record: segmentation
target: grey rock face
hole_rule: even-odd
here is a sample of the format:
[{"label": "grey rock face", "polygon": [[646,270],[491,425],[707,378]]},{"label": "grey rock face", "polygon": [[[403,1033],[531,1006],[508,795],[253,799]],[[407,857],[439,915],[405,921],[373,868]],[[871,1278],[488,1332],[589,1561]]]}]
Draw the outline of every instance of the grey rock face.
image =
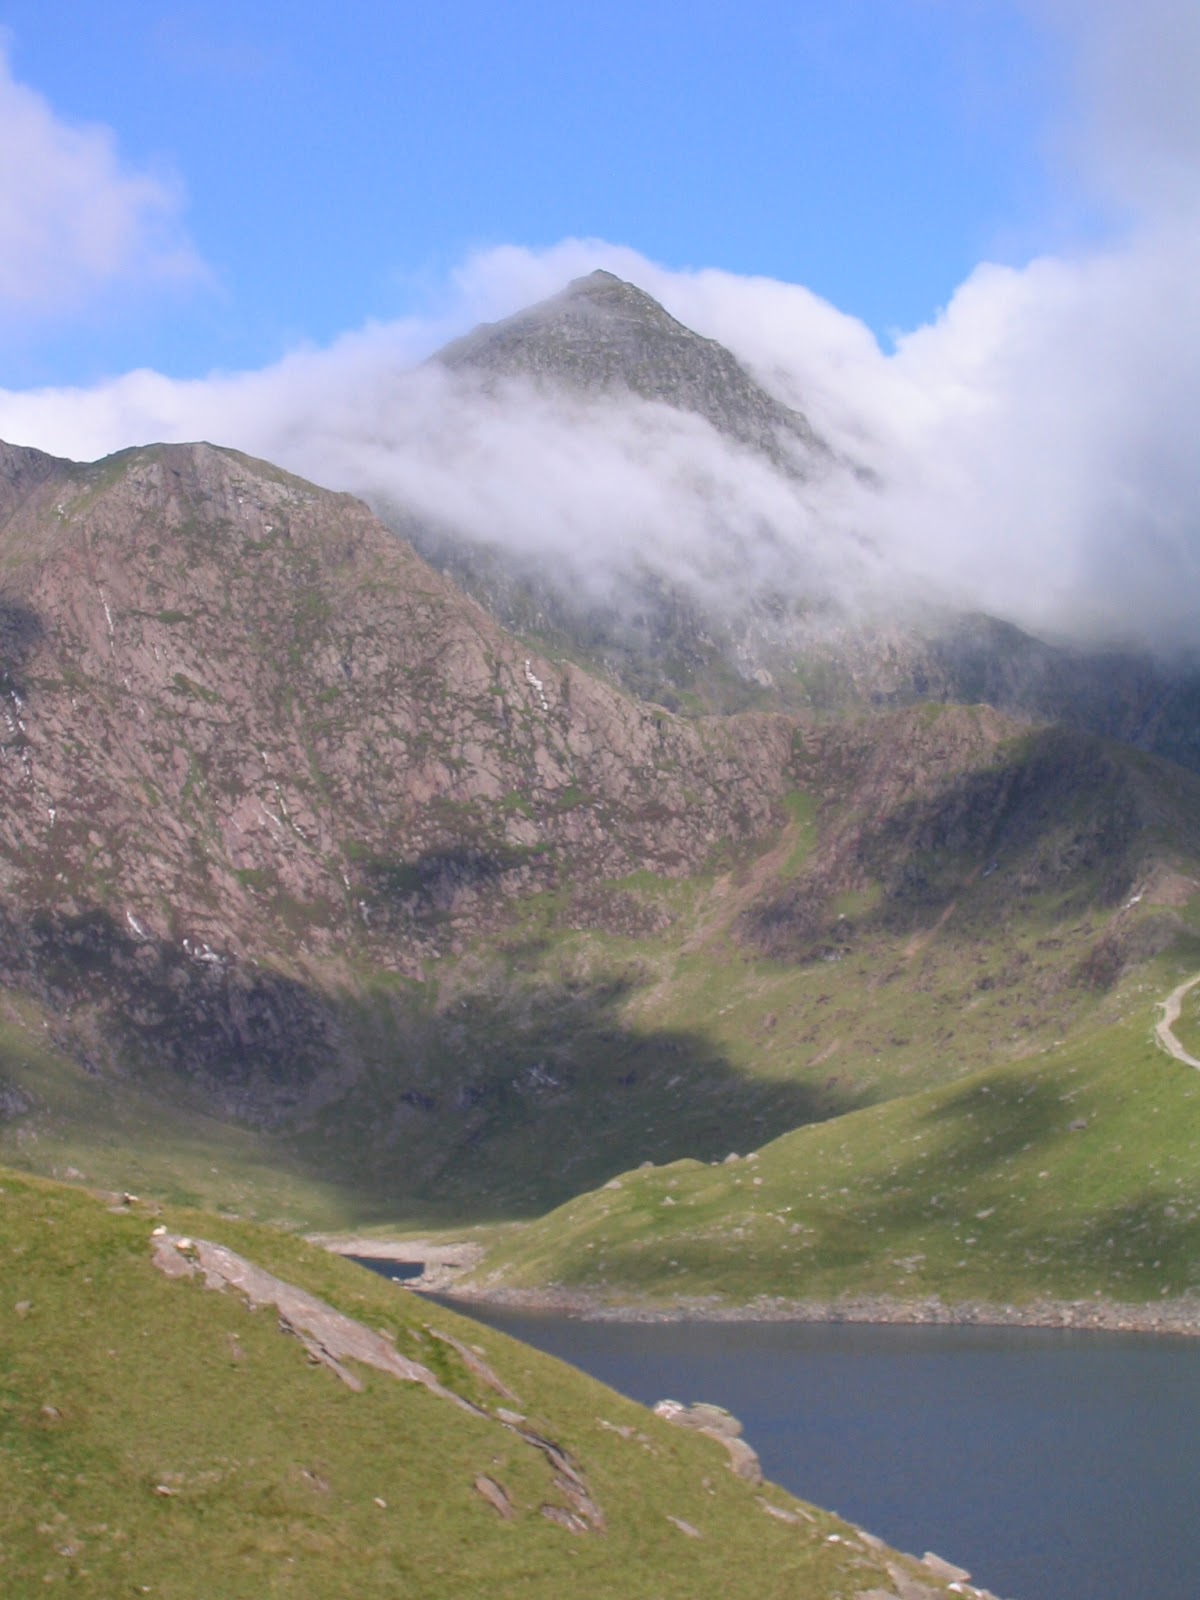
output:
[{"label": "grey rock face", "polygon": [[485,324],[442,350],[435,359],[453,371],[469,370],[500,378],[519,376],[595,394],[622,391],[701,416],[724,436],[800,471],[804,453],[825,454],[828,450],[805,417],[767,394],[725,347],[686,328],[644,291],[608,272],[600,270],[570,283],[560,294],[495,324]]}]

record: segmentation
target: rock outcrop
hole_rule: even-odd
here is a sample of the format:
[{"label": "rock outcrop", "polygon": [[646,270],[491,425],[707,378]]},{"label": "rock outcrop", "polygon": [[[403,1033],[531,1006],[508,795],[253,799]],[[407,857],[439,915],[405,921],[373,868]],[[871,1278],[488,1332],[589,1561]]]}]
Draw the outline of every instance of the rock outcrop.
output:
[{"label": "rock outcrop", "polygon": [[803,472],[805,462],[830,454],[806,417],[769,394],[726,347],[685,327],[643,290],[607,271],[599,270],[571,282],[562,292],[499,323],[483,325],[442,349],[434,359],[449,370],[475,373],[489,379],[526,378],[552,389],[571,388],[591,395],[628,394],[702,417],[718,434],[772,458],[794,472]]},{"label": "rock outcrop", "polygon": [[675,1425],[703,1433],[720,1441],[727,1451],[731,1470],[744,1481],[753,1485],[762,1484],[763,1476],[758,1455],[742,1436],[743,1429],[740,1421],[724,1408],[705,1402],[699,1402],[686,1406],[674,1400],[666,1399],[658,1402],[653,1409],[656,1415]]}]

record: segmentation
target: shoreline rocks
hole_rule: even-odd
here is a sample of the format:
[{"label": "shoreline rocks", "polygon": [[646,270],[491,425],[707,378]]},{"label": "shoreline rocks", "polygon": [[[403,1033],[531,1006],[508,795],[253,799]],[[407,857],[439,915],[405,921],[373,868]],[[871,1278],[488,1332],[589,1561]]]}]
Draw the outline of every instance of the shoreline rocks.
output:
[{"label": "shoreline rocks", "polygon": [[476,1288],[461,1284],[443,1292],[466,1307],[476,1303],[514,1311],[545,1312],[587,1320],[623,1322],[777,1322],[1045,1328],[1070,1330],[1142,1333],[1188,1337],[1200,1337],[1200,1298],[1179,1299],[1146,1304],[1129,1304],[1103,1299],[1068,1301],[1044,1297],[1021,1304],[972,1301],[948,1303],[935,1296],[909,1301],[880,1297],[845,1297],[832,1301],[795,1301],[765,1296],[744,1304],[731,1304],[713,1296],[664,1302],[612,1300],[583,1290],[550,1289]]}]

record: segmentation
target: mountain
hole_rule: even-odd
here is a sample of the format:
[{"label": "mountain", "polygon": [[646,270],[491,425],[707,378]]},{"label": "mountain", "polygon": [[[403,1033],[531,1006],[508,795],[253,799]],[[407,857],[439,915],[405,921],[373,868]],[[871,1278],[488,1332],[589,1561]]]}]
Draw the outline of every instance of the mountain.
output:
[{"label": "mountain", "polygon": [[60,1011],[67,991],[76,997],[59,1023],[82,1048],[99,1050],[114,1028],[246,1115],[320,1102],[347,1072],[334,1025],[314,993],[313,967],[343,971],[352,960],[414,980],[425,961],[502,920],[513,897],[553,889],[566,868],[584,884],[644,868],[670,875],[698,871],[718,845],[762,833],[782,790],[791,730],[769,717],[698,727],[638,705],[577,669],[532,657],[357,504],[235,454],[201,445],[134,450],[87,468],[9,449],[4,456],[6,516],[0,530],[0,685],[7,731],[0,752],[6,823],[0,846],[0,973]]},{"label": "mountain", "polygon": [[[728,711],[751,707],[759,693],[755,675],[767,675],[758,658],[783,626],[785,636],[813,610],[813,596],[805,596],[795,619],[797,597],[774,586],[754,595],[746,615],[730,615],[708,603],[646,547],[633,562],[602,572],[599,585],[580,585],[575,563],[548,564],[540,555],[464,534],[450,523],[412,516],[383,496],[380,513],[436,565],[482,602],[499,621],[548,649],[609,673],[627,689],[673,709]],[[432,362],[508,402],[527,385],[548,404],[586,404],[603,427],[603,407],[622,408],[631,400],[657,406],[660,418],[701,419],[717,447],[744,452],[795,485],[835,469],[837,458],[806,417],[771,395],[725,347],[686,328],[642,290],[603,270],[575,280],[560,293],[501,322],[483,325],[438,352]],[[714,576],[718,587],[744,575],[733,543]]]},{"label": "mountain", "polygon": [[5,450],[0,531],[0,796],[0,1152],[12,1163],[328,1228],[402,1216],[422,1223],[531,1215],[648,1160],[708,1159],[1038,1051],[1094,1021],[1114,987],[1187,943],[1200,859],[1196,781],[1179,768],[1075,732],[1030,727],[988,707],[922,705],[833,720],[760,713],[683,719],[520,643],[356,502],[224,449],[150,446],[86,466]]},{"label": "mountain", "polygon": [[[4,1171],[6,1350],[20,1463],[5,1484],[0,1567],[145,1587],[132,1555],[257,1593],[282,1548],[313,1562],[311,1593],[404,1580],[505,1590],[582,1575],[587,1593],[639,1593],[633,1558],[662,1537],[661,1514],[719,1535],[650,1570],[653,1593],[762,1590],[760,1511],[705,1441],[654,1436],[644,1473],[621,1454],[644,1425],[633,1410],[610,1428],[603,1397],[487,1336],[481,1357],[521,1399],[515,1422],[499,1413],[461,1328],[396,1312],[393,1292],[242,1219],[270,1217],[293,1230],[488,1225],[476,1289],[570,1287],[595,1299],[847,1301],[1033,1302],[1050,1295],[1165,1305],[1195,1291],[1197,1212],[1187,1192],[1200,1134],[1198,1080],[1152,1044],[1156,1006],[1200,968],[1200,776],[1124,740],[1195,758],[1192,687],[1141,662],[1061,652],[989,618],[948,617],[931,633],[866,628],[795,595],[724,623],[660,573],[641,572],[641,622],[561,598],[496,552],[485,582],[468,543],[445,561],[487,599],[492,576],[534,608],[525,643],[360,503],[226,448],[152,445],[83,465],[0,445],[0,1157],[10,1167],[110,1189],[107,1205]],[[694,422],[802,475],[830,464],[799,418],[756,398],[752,376],[605,276],[449,352],[474,383],[587,389],[598,344],[608,385],[670,409],[672,384]],[[913,1565],[811,1540],[777,1515],[781,1579],[818,1595],[886,1577],[901,1595],[937,1592]],[[343,1337],[421,1391],[366,1379],[378,1428],[365,1435]],[[791,687],[759,662],[768,624],[796,662]],[[423,1508],[420,1535],[379,1522],[390,1492]],[[278,1309],[299,1345],[244,1308],[238,1282]],[[675,673],[686,717],[613,681],[658,693]],[[564,1561],[558,1538],[593,1538],[599,1504],[611,1531]],[[1178,1024],[1185,1047],[1200,1051],[1200,1020],[1189,1006]]]}]

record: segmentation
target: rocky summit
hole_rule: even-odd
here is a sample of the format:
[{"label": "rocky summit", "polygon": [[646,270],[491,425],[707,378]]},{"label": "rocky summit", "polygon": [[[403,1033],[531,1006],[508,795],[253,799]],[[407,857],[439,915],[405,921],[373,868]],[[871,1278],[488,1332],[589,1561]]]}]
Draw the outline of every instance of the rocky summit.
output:
[{"label": "rocky summit", "polygon": [[551,389],[567,387],[589,394],[629,394],[704,418],[716,432],[802,473],[805,464],[830,453],[806,417],[770,395],[720,342],[701,337],[671,316],[648,293],[602,269],[571,282],[561,293],[499,323],[483,325],[442,349],[434,360],[451,371],[475,373],[491,379],[526,378]]}]

